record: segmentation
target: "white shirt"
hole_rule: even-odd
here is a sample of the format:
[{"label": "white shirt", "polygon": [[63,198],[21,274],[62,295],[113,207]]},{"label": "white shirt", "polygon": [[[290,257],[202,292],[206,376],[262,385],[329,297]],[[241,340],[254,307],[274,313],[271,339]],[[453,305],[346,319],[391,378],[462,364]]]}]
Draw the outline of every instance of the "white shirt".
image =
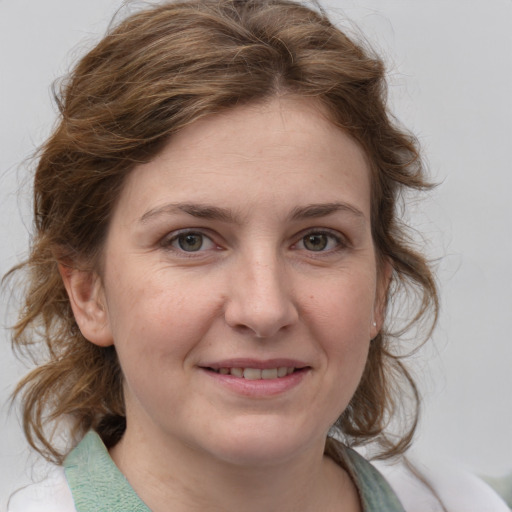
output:
[{"label": "white shirt", "polygon": [[[458,467],[444,463],[434,463],[428,466],[414,462],[414,466],[436,491],[445,508],[449,512],[511,512],[503,500],[484,482],[472,474]],[[410,472],[402,462],[392,465],[386,462],[373,462],[374,466],[382,473],[399,498],[406,512],[442,512],[441,506],[424,484]]]},{"label": "white shirt", "polygon": [[[511,512],[506,504],[483,482],[469,473],[444,466],[435,470],[420,467],[422,474],[436,490],[442,500],[448,512]],[[66,480],[63,467],[52,466],[47,476],[43,481],[28,486],[18,491],[12,496],[8,505],[7,512],[76,512],[72,496]],[[441,507],[424,485],[410,473],[403,464],[391,465],[379,462],[374,464],[385,477],[399,498],[407,512],[442,512]]]},{"label": "white shirt", "polygon": [[60,466],[51,466],[48,474],[46,478],[40,482],[29,485],[19,490],[12,495],[7,506],[7,512],[76,512],[71,492],[67,483],[64,472],[64,468]]}]

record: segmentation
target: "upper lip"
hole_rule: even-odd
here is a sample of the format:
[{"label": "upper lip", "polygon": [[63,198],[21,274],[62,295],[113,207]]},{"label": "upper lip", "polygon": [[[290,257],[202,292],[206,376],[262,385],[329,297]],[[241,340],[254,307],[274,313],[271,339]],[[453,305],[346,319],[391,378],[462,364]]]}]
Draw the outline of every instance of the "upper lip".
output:
[{"label": "upper lip", "polygon": [[198,366],[205,368],[219,369],[222,368],[240,368],[269,369],[284,367],[302,368],[309,367],[309,365],[302,361],[286,358],[278,358],[266,360],[247,358],[233,358],[212,362],[202,363]]}]

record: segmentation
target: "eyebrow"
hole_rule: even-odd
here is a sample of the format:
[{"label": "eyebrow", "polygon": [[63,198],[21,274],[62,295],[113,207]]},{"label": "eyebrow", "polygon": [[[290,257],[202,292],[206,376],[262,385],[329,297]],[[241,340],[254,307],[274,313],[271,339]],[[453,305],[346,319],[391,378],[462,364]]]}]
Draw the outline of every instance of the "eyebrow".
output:
[{"label": "eyebrow", "polygon": [[[143,224],[163,214],[170,215],[182,212],[197,218],[213,220],[217,220],[229,223],[240,223],[239,218],[233,211],[229,209],[206,204],[188,203],[171,203],[151,209],[142,215],[139,220]],[[346,212],[362,221],[366,218],[361,210],[349,204],[341,202],[334,202],[330,203],[324,203],[312,204],[302,207],[297,207],[292,210],[290,217],[293,221],[308,219],[319,218],[327,216],[337,212]]]},{"label": "eyebrow", "polygon": [[297,207],[292,212],[291,218],[294,220],[300,220],[312,218],[319,218],[330,215],[337,212],[343,212],[348,213],[364,221],[365,217],[363,212],[357,208],[349,204],[341,202],[333,202],[331,203],[327,203],[311,204],[304,207]]},{"label": "eyebrow", "polygon": [[228,209],[210,205],[205,205],[193,203],[170,203],[163,206],[152,209],[143,214],[139,220],[141,223],[145,223],[155,217],[165,214],[173,214],[182,212],[197,218],[216,220],[225,222],[236,223],[236,216]]}]

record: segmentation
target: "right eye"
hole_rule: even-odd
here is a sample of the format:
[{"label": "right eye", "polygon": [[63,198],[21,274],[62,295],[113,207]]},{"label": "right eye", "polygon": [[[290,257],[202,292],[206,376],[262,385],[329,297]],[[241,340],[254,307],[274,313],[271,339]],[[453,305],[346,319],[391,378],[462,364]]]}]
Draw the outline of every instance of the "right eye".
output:
[{"label": "right eye", "polygon": [[165,246],[170,247],[176,251],[191,252],[196,252],[214,249],[216,244],[207,236],[200,232],[188,231],[182,231],[169,238],[165,241]]},{"label": "right eye", "polygon": [[341,238],[340,234],[332,231],[333,230],[319,229],[315,228],[302,235],[302,238],[297,243],[293,245],[293,249],[304,250],[310,252],[321,254],[324,253],[334,253],[346,247],[346,245]]}]

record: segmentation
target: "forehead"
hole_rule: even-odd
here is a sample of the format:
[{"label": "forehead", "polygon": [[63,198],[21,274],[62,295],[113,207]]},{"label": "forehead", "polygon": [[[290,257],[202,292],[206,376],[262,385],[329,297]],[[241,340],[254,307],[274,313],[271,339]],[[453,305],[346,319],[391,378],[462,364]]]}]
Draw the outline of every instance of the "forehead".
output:
[{"label": "forehead", "polygon": [[[318,102],[312,99],[290,96],[285,96],[229,109],[222,113],[206,117],[189,125],[173,136],[166,148],[156,159],[164,160],[168,154],[185,156],[190,159],[199,159],[205,155],[194,149],[199,147],[219,157],[219,150],[224,158],[263,161],[288,155],[296,155],[306,158],[322,153],[326,158],[339,159],[341,149],[344,154],[343,160],[352,159],[362,166],[367,164],[364,153],[356,142],[346,133],[334,125],[326,109]],[[216,165],[213,159],[210,164]]]},{"label": "forehead", "polygon": [[128,205],[131,212],[171,202],[205,201],[209,203],[224,202],[232,204],[234,208],[276,208],[276,202],[288,208],[309,203],[348,201],[356,203],[356,207],[369,215],[370,190],[370,174],[366,156],[358,144],[329,120],[327,114],[318,103],[312,100],[296,98],[278,98],[266,102],[237,107],[192,123],[173,136],[157,157],[147,164],[137,166],[129,176],[120,202]]}]

